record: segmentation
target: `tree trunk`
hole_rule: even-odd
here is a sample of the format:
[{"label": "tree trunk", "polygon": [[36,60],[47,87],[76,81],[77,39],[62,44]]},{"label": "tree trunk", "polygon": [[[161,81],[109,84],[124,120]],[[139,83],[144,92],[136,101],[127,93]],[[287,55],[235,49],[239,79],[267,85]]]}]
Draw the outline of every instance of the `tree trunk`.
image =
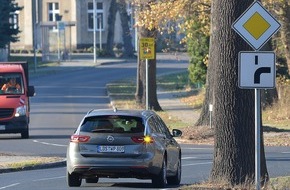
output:
[{"label": "tree trunk", "polygon": [[115,25],[117,9],[117,5],[116,0],[111,0],[110,8],[109,9],[108,24],[108,34],[107,38],[106,53],[110,56],[114,56],[113,48],[114,44],[114,35]]},{"label": "tree trunk", "polygon": [[[148,60],[148,104],[149,109],[152,109],[156,111],[161,111],[162,109],[160,105],[159,104],[157,97],[156,74],[156,52],[155,55],[155,59],[151,60]],[[136,98],[136,102],[139,103],[144,109],[146,106],[146,64],[145,60],[140,60],[140,58],[139,57],[138,67],[139,71],[137,77],[137,84],[135,98]],[[152,30],[150,31],[142,27],[140,27],[138,31],[138,38],[150,37],[156,39],[156,35],[157,31],[156,30]]]},{"label": "tree trunk", "polygon": [[133,57],[134,55],[133,47],[132,42],[132,38],[131,33],[129,27],[129,23],[128,14],[126,8],[126,4],[125,0],[119,0],[118,3],[118,8],[120,15],[121,23],[123,31],[122,37],[123,37],[124,48],[124,52],[123,56],[126,57]]},{"label": "tree trunk", "polygon": [[[136,85],[136,90],[135,97],[136,103],[142,107],[143,108],[145,108],[145,100],[142,95],[146,93],[142,91],[147,87],[144,87],[142,86],[146,84],[145,78],[146,80],[146,76],[142,76],[145,75],[145,74],[146,73],[141,71],[145,69],[141,66],[144,66],[144,63],[141,63],[141,61],[138,56],[137,68]],[[141,50],[138,47],[138,55],[140,55],[139,51]]]},{"label": "tree trunk", "polygon": [[286,58],[287,64],[288,75],[290,76],[290,8],[288,0],[284,0],[280,3],[282,3],[281,9],[282,15],[281,24],[282,26],[280,31],[281,33],[281,38],[284,48],[284,54]]},{"label": "tree trunk", "polygon": [[[262,109],[266,108],[268,106],[272,106],[274,102],[275,102],[279,99],[278,98],[277,88],[273,88],[275,89],[265,89],[261,90],[261,101]],[[268,41],[261,49],[261,51],[272,51],[273,49],[271,41]]]},{"label": "tree trunk", "polygon": [[[251,0],[240,1],[236,0],[229,1],[225,0],[213,0],[212,3],[211,35],[209,64],[213,67],[210,71],[209,75],[214,77],[211,84],[206,88],[212,88],[213,104],[213,125],[215,129],[214,155],[213,165],[210,177],[211,181],[216,183],[223,182],[233,185],[252,183],[255,181],[255,138],[254,90],[244,90],[238,88],[238,55],[239,51],[244,51],[251,50],[244,40],[235,33],[231,27],[232,23],[249,7],[252,2]],[[268,175],[266,165],[263,141],[261,141],[261,176],[263,180],[267,180]]]},{"label": "tree trunk", "polygon": [[[206,126],[210,125],[210,116],[209,105],[212,104],[213,106],[213,94],[214,96],[213,90],[211,87],[213,83],[214,78],[212,74],[214,73],[214,69],[215,63],[212,63],[208,65],[207,71],[206,88],[205,98],[203,104],[201,112],[199,118],[195,124],[195,126]],[[209,57],[211,57],[211,53],[209,51]]]}]

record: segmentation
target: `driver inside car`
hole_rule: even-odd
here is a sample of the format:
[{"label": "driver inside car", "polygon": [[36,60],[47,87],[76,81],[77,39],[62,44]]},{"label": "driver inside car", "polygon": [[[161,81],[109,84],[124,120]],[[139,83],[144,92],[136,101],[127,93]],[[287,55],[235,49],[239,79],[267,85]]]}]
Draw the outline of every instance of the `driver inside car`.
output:
[{"label": "driver inside car", "polygon": [[13,89],[17,91],[20,91],[21,89],[20,85],[17,83],[16,84],[16,80],[15,78],[11,78],[8,82],[9,83],[4,84],[1,89],[1,90],[6,92],[10,90],[11,89]]}]

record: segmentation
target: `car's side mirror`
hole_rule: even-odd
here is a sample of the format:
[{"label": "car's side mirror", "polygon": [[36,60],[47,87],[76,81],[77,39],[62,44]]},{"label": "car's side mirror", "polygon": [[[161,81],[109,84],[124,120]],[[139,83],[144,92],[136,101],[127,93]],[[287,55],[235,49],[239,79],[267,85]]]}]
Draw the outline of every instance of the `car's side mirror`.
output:
[{"label": "car's side mirror", "polygon": [[34,86],[28,86],[27,96],[31,97],[35,95],[35,90]]},{"label": "car's side mirror", "polygon": [[172,132],[173,137],[178,137],[182,136],[182,131],[178,129],[173,129]]}]

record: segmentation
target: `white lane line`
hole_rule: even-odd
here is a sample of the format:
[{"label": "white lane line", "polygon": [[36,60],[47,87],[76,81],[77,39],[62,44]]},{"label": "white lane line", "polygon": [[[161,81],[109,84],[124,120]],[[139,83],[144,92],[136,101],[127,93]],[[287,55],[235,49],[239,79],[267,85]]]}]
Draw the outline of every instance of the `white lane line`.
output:
[{"label": "white lane line", "polygon": [[33,142],[42,144],[52,146],[65,147],[67,147],[67,145],[56,144],[52,143],[43,142],[35,140],[33,140]]},{"label": "white lane line", "polygon": [[195,159],[198,157],[183,157],[182,160]]},{"label": "white lane line", "polygon": [[282,154],[290,154],[290,152],[282,152]]},{"label": "white lane line", "polygon": [[9,188],[19,185],[21,183],[14,183],[16,184],[12,184],[7,186],[0,187],[0,190]]},{"label": "white lane line", "polygon": [[65,178],[65,176],[59,176],[59,177],[45,178],[41,179],[33,180],[34,182],[41,181],[45,181],[58,179]]},{"label": "white lane line", "polygon": [[212,162],[203,162],[205,163],[200,163],[188,164],[184,164],[181,166],[189,166],[202,165],[212,164]]}]

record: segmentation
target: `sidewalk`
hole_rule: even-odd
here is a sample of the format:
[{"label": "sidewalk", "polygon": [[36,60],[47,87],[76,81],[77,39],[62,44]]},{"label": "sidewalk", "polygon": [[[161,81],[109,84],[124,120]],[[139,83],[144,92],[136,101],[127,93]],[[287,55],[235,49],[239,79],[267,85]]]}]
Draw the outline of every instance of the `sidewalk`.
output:
[{"label": "sidewalk", "polygon": [[173,116],[178,118],[188,125],[191,126],[196,122],[199,116],[199,114],[192,108],[187,105],[181,101],[180,100],[178,97],[182,92],[177,91],[175,92],[158,91],[158,95],[157,93],[159,103],[163,110],[169,113],[170,116]]},{"label": "sidewalk", "polygon": [[[65,158],[58,158],[54,157],[50,158],[28,156],[3,154],[0,151],[0,174],[2,173],[22,170],[37,169],[53,167],[65,166],[66,162]],[[168,112],[170,116],[178,118],[184,122],[189,125],[193,125],[198,118],[198,114],[194,112],[194,110],[179,100],[178,95],[183,92],[177,92],[179,91],[174,92],[158,91],[158,100],[160,105],[164,111]],[[98,62],[93,64],[93,61],[83,61],[63,62],[59,64],[61,65],[49,67],[39,69],[36,73],[32,74],[32,78],[39,75],[43,75],[46,71],[48,73],[55,72],[68,68],[72,69],[76,69],[82,67],[91,67],[108,63],[117,62],[115,61],[122,62],[127,61],[124,59],[117,60],[115,59],[104,59],[96,61]],[[26,167],[21,166],[24,163],[35,163],[35,165]],[[13,168],[17,165],[20,165],[21,167]]]}]

